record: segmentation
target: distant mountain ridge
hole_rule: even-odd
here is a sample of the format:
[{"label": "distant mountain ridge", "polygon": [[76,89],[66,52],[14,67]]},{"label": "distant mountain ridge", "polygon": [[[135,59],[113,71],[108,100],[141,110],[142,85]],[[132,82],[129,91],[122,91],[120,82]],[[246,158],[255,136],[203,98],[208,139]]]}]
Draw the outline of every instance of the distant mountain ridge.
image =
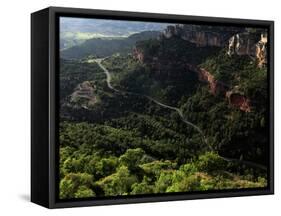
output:
[{"label": "distant mountain ridge", "polygon": [[168,23],[160,23],[132,21],[120,20],[99,19],[75,18],[66,17],[62,17],[60,20],[60,49],[66,49],[76,45],[78,45],[91,38],[106,37],[127,37],[131,35],[139,32],[148,31],[161,31],[165,29]]},{"label": "distant mountain ridge", "polygon": [[131,52],[136,42],[139,41],[151,39],[156,38],[160,35],[160,31],[145,31],[143,32],[137,33],[125,38],[110,39],[102,38],[95,38],[87,40],[83,43],[81,45],[75,46],[65,50],[61,51],[61,57],[67,59],[79,59],[92,55],[99,57],[104,57],[109,56],[115,53],[120,53],[122,54]]},{"label": "distant mountain ridge", "polygon": [[78,32],[99,33],[99,34],[120,36],[127,35],[127,36],[133,33],[152,30],[153,31],[160,31],[166,28],[169,23],[157,23],[149,22],[133,21],[119,20],[99,19],[95,19],[89,18],[91,19],[81,18],[69,18],[65,17],[60,20],[61,25],[60,32]]}]

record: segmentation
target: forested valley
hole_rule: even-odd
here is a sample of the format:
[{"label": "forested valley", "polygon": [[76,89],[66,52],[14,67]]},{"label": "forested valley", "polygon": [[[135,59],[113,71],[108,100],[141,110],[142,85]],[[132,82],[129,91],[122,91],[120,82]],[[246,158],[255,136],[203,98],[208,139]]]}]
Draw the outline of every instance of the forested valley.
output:
[{"label": "forested valley", "polygon": [[260,36],[265,34],[267,30],[234,28],[227,32],[220,28],[193,27],[192,31],[202,32],[210,35],[205,38],[218,37],[221,43],[211,41],[205,44],[185,35],[192,30],[184,26],[176,25],[159,32],[145,33],[129,36],[128,39],[112,40],[108,45],[105,39],[100,44],[98,39],[91,39],[78,46],[64,50],[60,62],[60,96],[59,153],[59,177],[60,199],[133,195],[158,194],[178,192],[211,191],[247,188],[267,188],[268,145],[267,74],[266,58],[256,51],[235,50],[231,45],[231,38],[238,34],[249,39],[253,44],[241,44],[245,46],[260,44]]}]

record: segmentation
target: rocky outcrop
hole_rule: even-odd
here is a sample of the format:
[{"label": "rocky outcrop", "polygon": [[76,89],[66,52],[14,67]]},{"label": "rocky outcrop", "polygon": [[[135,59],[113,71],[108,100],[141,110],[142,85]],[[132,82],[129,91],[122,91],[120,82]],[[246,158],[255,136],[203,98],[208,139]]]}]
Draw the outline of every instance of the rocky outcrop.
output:
[{"label": "rocky outcrop", "polygon": [[222,27],[210,26],[189,25],[183,24],[179,24],[177,25],[172,25],[167,27],[164,31],[162,35],[162,37],[168,39],[174,37],[178,37],[189,42],[196,44],[196,46],[201,47],[211,46],[218,47],[224,47],[227,43],[228,39],[234,34],[243,30],[240,28],[230,27],[226,29]]},{"label": "rocky outcrop", "polygon": [[241,33],[236,34],[229,39],[229,42],[227,54],[230,56],[235,55],[245,55],[249,56],[254,59],[256,59],[259,67],[263,67],[267,62],[267,34],[260,30],[254,32],[248,31]]},{"label": "rocky outcrop", "polygon": [[228,47],[227,54],[231,56],[235,54],[238,55],[247,55],[253,59],[257,60],[258,67],[264,67],[267,63],[267,34],[264,29],[241,28],[235,27],[230,27],[210,26],[179,24],[175,25],[167,26],[167,27],[160,36],[159,39],[163,38],[168,39],[175,37],[180,38],[184,40],[194,44],[198,47]]},{"label": "rocky outcrop", "polygon": [[243,93],[236,90],[236,88],[233,90],[228,91],[229,87],[225,84],[216,80],[213,75],[212,75],[206,70],[202,68],[201,67],[198,71],[199,77],[200,80],[208,83],[210,88],[210,92],[215,95],[219,94],[223,95],[227,98],[230,105],[239,109],[245,112],[250,112],[251,110],[250,99],[246,97]]},{"label": "rocky outcrop", "polygon": [[250,112],[251,110],[250,99],[245,96],[242,92],[238,91],[237,91],[235,87],[234,90],[228,90],[230,86],[228,86],[222,82],[216,80],[212,74],[206,70],[202,68],[198,69],[199,80],[203,81],[208,83],[210,88],[210,92],[215,95],[219,94],[223,95],[227,98],[230,105],[239,109],[245,112]]},{"label": "rocky outcrop", "polygon": [[266,34],[261,34],[261,38],[259,42],[256,45],[256,56],[258,63],[258,65],[260,68],[267,64],[267,34],[265,33]]},{"label": "rocky outcrop", "polygon": [[74,92],[70,95],[70,100],[68,101],[76,106],[79,106],[88,109],[92,106],[97,102],[97,99],[94,93],[94,91],[95,87],[92,85],[90,81],[84,81],[84,82],[80,84],[76,87]]},{"label": "rocky outcrop", "polygon": [[230,87],[226,85],[226,84],[215,79],[215,78],[210,72],[203,68],[199,68],[193,65],[187,64],[187,69],[196,72],[198,75],[199,80],[208,84],[209,86],[210,92],[214,95],[218,95],[218,94],[222,95],[226,97],[230,105],[239,109],[242,111],[247,112],[251,112],[251,106],[250,99],[246,97],[243,93],[239,91],[237,85],[234,89],[230,90],[229,91]]},{"label": "rocky outcrop", "polygon": [[199,69],[198,72],[198,76],[200,81],[206,82],[208,83],[210,88],[210,92],[213,94],[217,94],[218,93],[217,82],[214,77],[214,76],[209,73],[209,72],[204,69]]},{"label": "rocky outcrop", "polygon": [[133,52],[133,57],[140,62],[143,63],[144,59],[144,54],[142,50],[137,47],[134,47]]},{"label": "rocky outcrop", "polygon": [[251,112],[251,106],[249,98],[247,98],[242,92],[234,91],[236,90],[226,91],[226,97],[231,105],[238,108],[243,111],[246,112]]},{"label": "rocky outcrop", "polygon": [[186,67],[188,71],[193,71],[197,73],[199,81],[206,83],[209,85],[210,92],[214,95],[220,94],[225,95],[226,91],[230,88],[225,84],[215,79],[215,78],[210,72],[203,68],[200,68],[190,64],[186,64]]},{"label": "rocky outcrop", "polygon": [[256,34],[254,34],[247,32],[242,33],[236,34],[229,39],[228,55],[230,55],[230,56],[235,54],[240,55],[247,55],[253,57],[255,57],[256,53],[256,45],[259,39]]}]

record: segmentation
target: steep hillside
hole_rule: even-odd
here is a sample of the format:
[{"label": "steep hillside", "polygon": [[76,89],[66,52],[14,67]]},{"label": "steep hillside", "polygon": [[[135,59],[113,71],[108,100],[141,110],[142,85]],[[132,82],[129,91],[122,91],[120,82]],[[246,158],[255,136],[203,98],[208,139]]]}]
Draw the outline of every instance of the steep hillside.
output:
[{"label": "steep hillside", "polygon": [[[181,38],[178,33],[172,36],[137,42],[132,57],[112,57],[104,60],[104,65],[112,71],[116,86],[127,91],[131,91],[149,95],[167,104],[179,107],[184,111],[186,116],[202,128],[208,136],[209,141],[213,147],[225,155],[236,158],[245,158],[251,161],[266,162],[267,141],[261,137],[268,137],[265,127],[267,120],[267,115],[264,105],[267,99],[267,76],[265,67],[260,68],[259,60],[248,53],[234,53],[230,55],[228,48],[232,40],[231,37],[220,46],[201,46]],[[249,41],[255,35],[257,40],[250,45],[256,48],[261,32],[250,32],[242,34],[249,35]],[[122,67],[117,70],[115,68],[121,65],[117,62],[122,62],[126,67]],[[226,129],[222,127],[218,135],[219,125],[227,125]],[[260,135],[254,135],[258,130]],[[133,58],[140,64],[134,63]],[[135,64],[135,67],[127,67]],[[239,148],[237,141],[239,139]]]}]

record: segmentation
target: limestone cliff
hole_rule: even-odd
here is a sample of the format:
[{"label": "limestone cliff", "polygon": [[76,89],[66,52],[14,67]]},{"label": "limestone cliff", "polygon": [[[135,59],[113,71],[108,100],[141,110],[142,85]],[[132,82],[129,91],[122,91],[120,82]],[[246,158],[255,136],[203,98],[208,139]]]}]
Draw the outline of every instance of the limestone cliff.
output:
[{"label": "limestone cliff", "polygon": [[258,61],[258,66],[261,67],[262,67],[267,64],[267,34],[261,34],[261,38],[259,42],[256,45],[256,57]]},{"label": "limestone cliff", "polygon": [[232,36],[229,40],[229,42],[227,54],[231,56],[235,54],[238,55],[247,55],[251,57],[252,59],[256,59],[259,67],[263,67],[267,62],[267,36],[266,32],[259,30],[261,31],[256,31],[254,32],[248,31],[241,33],[236,34]]},{"label": "limestone cliff", "polygon": [[168,39],[174,37],[179,37],[184,40],[188,41],[195,44],[199,47],[211,46],[218,47],[224,47],[227,43],[228,39],[234,34],[243,31],[243,29],[234,27],[225,28],[217,26],[203,26],[193,25],[177,24],[179,25],[168,26],[164,31],[162,35],[162,37]]},{"label": "limestone cliff", "polygon": [[167,27],[159,37],[160,39],[162,38],[169,39],[175,37],[180,38],[184,40],[194,44],[198,47],[222,47],[220,48],[228,47],[227,54],[231,56],[235,54],[238,55],[247,55],[253,59],[257,61],[259,67],[263,67],[267,62],[267,32],[263,29],[242,28],[234,27],[212,26],[204,26],[181,24],[173,25]]}]

